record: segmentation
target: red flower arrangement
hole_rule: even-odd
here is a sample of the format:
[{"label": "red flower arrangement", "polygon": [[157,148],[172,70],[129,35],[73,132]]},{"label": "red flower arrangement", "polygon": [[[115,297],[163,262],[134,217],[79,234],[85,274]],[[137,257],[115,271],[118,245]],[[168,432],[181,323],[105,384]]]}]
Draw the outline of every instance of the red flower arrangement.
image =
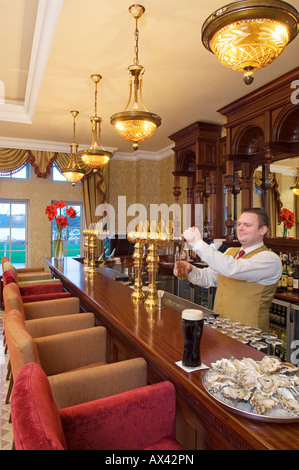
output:
[{"label": "red flower arrangement", "polygon": [[[68,221],[67,217],[74,218],[77,216],[76,211],[71,207],[67,208],[66,211],[66,216],[62,216],[61,213],[61,209],[63,209],[66,205],[66,203],[62,201],[57,201],[59,202],[54,203],[49,206],[46,207],[46,209],[45,214],[48,215],[48,220],[51,221],[55,219],[57,226],[58,233],[61,233],[61,230],[67,226],[68,226]],[[59,213],[58,215],[58,211],[59,209]]]},{"label": "red flower arrangement", "polygon": [[289,210],[284,208],[285,209],[282,209],[279,215],[279,219],[281,223],[282,221],[287,228],[287,229],[291,229],[293,226],[295,222],[295,214]]}]

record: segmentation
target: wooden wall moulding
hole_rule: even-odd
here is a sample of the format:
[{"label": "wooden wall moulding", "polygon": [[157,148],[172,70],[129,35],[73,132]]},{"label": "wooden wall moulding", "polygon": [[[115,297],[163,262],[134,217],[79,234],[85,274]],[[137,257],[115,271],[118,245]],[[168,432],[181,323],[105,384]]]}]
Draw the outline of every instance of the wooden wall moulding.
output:
[{"label": "wooden wall moulding", "polygon": [[[262,87],[218,110],[221,115],[225,116],[227,121],[225,125],[226,131],[225,153],[222,158],[226,163],[226,176],[231,176],[237,171],[241,171],[241,186],[242,198],[241,209],[251,207],[254,181],[253,175],[256,168],[262,165],[263,205],[269,212],[269,191],[270,163],[299,155],[299,113],[298,98],[294,99],[298,94],[295,89],[299,84],[299,66],[293,70],[274,80]],[[227,201],[226,206],[230,208],[232,195],[230,191],[227,191]],[[225,224],[228,228],[232,225],[229,217]],[[232,162],[233,166],[228,166],[228,162]]]},{"label": "wooden wall moulding", "polygon": [[250,156],[250,161],[257,166],[262,160],[267,148],[271,151],[271,160],[275,161],[297,155],[299,148],[299,107],[296,100],[292,99],[294,92],[294,85],[299,78],[299,67],[293,70],[275,80],[222,108],[217,111],[226,117],[226,155],[237,156],[240,161]]},{"label": "wooden wall moulding", "polygon": [[[175,142],[174,151],[174,190],[175,202],[179,204],[181,193],[181,179],[187,176],[187,203],[192,205],[191,214],[191,223],[194,224],[195,204],[203,204],[204,208],[204,221],[211,229],[209,234],[212,238],[217,237],[221,239],[223,223],[221,215],[223,211],[219,211],[217,218],[215,210],[209,210],[209,208],[222,207],[222,180],[214,174],[212,178],[212,183],[213,191],[209,192],[211,173],[223,172],[220,166],[222,162],[219,151],[220,147],[219,142],[221,138],[222,126],[203,122],[196,122],[168,137]],[[210,211],[210,220],[207,220],[207,215]]]}]

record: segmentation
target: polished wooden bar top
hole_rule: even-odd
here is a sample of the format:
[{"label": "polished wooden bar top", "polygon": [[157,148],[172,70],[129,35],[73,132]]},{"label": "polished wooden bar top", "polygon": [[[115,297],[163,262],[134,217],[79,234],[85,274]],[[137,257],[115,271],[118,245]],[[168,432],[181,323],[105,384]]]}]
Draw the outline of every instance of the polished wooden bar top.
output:
[{"label": "polished wooden bar top", "polygon": [[[282,449],[299,450],[299,423],[281,424],[249,419],[227,410],[205,391],[202,381],[205,371],[186,372],[176,364],[182,357],[183,345],[180,312],[164,305],[162,309],[149,313],[143,305],[135,306],[131,300],[132,289],[113,279],[113,273],[107,268],[99,269],[96,275],[92,277],[83,269],[83,264],[73,258],[66,258],[62,261],[50,259],[46,260],[53,274],[62,280],[65,287],[75,295],[79,296],[84,309],[92,310],[114,340],[126,343],[133,355],[145,357],[149,368],[159,380],[169,380],[176,386],[178,403],[182,406],[188,406],[191,422],[193,416],[207,432],[209,447],[229,449]],[[258,360],[264,357],[262,353],[205,325],[201,345],[201,360],[207,366],[219,359],[234,357],[240,359],[248,357]]]}]

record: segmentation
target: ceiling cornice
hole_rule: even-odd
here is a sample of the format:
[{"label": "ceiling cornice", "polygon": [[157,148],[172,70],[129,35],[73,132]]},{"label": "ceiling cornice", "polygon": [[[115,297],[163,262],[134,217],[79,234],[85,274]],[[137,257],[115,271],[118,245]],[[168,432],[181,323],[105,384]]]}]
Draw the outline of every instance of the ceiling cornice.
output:
[{"label": "ceiling cornice", "polygon": [[28,124],[32,123],[38,99],[52,44],[63,0],[39,0],[30,62],[25,99],[23,104],[10,104],[1,99],[0,106],[0,121],[7,121]]},{"label": "ceiling cornice", "polygon": [[[70,151],[70,143],[33,140],[27,139],[19,139],[4,137],[0,137],[0,148],[25,149],[23,150],[40,151],[50,152],[69,153]],[[131,153],[119,152],[117,148],[105,147],[107,151],[114,153],[113,159],[116,160],[132,161],[147,160],[159,161],[169,157],[174,154],[173,150],[174,144],[169,146],[156,152],[152,152],[139,150]],[[88,149],[91,145],[83,145],[79,144],[79,150]]]}]

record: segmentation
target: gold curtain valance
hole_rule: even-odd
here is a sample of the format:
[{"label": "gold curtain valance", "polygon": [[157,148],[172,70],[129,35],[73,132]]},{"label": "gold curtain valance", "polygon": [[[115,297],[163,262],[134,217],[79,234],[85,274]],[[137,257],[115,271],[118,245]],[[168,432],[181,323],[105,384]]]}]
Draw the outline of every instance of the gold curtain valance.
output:
[{"label": "gold curtain valance", "polygon": [[[60,171],[67,167],[70,157],[68,153],[37,151],[18,149],[14,149],[0,148],[0,173],[13,173],[21,169],[29,163],[34,169],[36,176],[42,178],[46,178],[50,174],[54,161]],[[92,174],[92,170],[84,164],[82,162],[82,169],[86,172],[86,176],[90,176]]]}]

